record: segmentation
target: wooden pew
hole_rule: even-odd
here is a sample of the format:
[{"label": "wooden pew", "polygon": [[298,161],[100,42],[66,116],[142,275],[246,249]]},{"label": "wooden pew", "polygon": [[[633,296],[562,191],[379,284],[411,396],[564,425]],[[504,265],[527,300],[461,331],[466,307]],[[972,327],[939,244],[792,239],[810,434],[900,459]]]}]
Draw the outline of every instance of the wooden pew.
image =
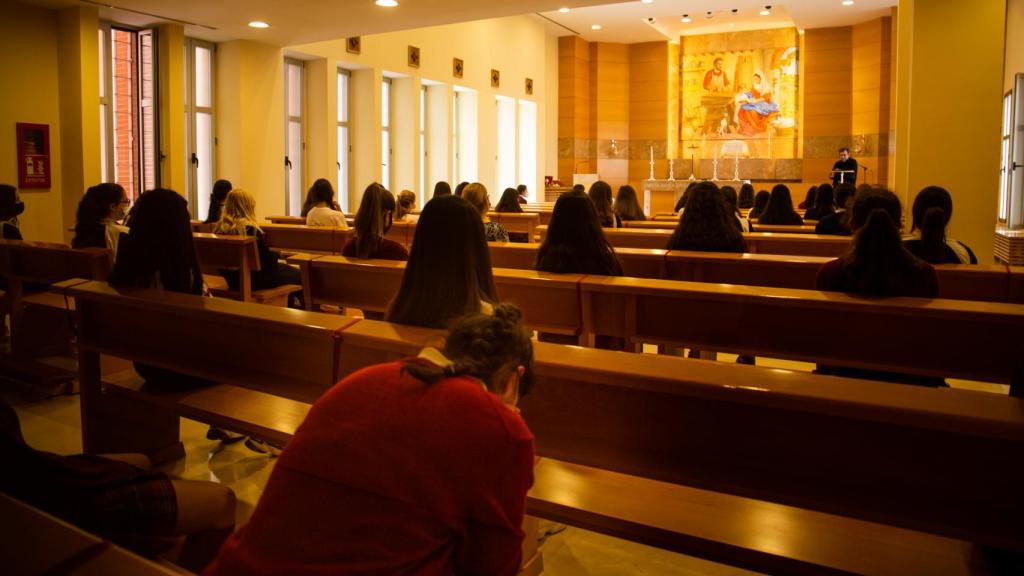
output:
[{"label": "wooden pew", "polygon": [[398,221],[393,223],[387,233],[385,234],[385,238],[392,240],[402,245],[408,249],[411,247],[415,233],[416,225],[416,221]]},{"label": "wooden pew", "polygon": [[[339,256],[314,257],[306,255],[297,255],[288,262],[298,265],[303,274],[304,292],[307,309],[318,310],[321,305],[345,306],[378,313],[385,312],[398,291],[406,263],[401,261],[351,259]],[[533,329],[548,333],[572,336],[578,336],[581,325],[578,302],[578,284],[585,276],[574,274],[550,274],[526,270],[495,268],[493,272],[495,284],[501,300],[515,303],[523,309],[525,322]]]},{"label": "wooden pew", "polygon": [[[850,248],[850,238],[846,237],[804,234],[765,233],[756,232],[743,234],[751,253],[785,254],[807,256],[830,256],[835,257],[846,253]],[[621,247],[657,249],[665,249],[673,231],[669,229],[652,229],[635,228],[605,229],[604,233],[610,244],[617,249]],[[537,230],[541,241],[546,237],[547,226],[538,226]]]},{"label": "wooden pew", "polygon": [[[1024,503],[1015,497],[1024,469],[1018,456],[1024,437],[1021,401],[989,394],[898,387],[745,366],[727,366],[676,358],[645,357],[604,351],[537,344],[537,388],[523,402],[524,416],[536,436],[540,463],[528,502],[528,513],[660,547],[769,573],[971,573],[970,546],[953,537],[1020,549],[1024,530],[1017,521]],[[280,372],[305,360],[321,367],[391,360],[406,355],[438,333],[365,320],[327,330],[341,346],[324,349],[311,334],[324,331],[322,318],[346,319],[145,290],[114,291],[102,284],[86,283],[73,288],[83,326],[83,374],[91,384],[83,394],[83,429],[96,433],[95,394],[117,395],[116,385],[98,391],[97,357],[102,351],[209,377],[230,377],[240,386],[256,382],[290,394],[295,374]],[[235,419],[262,419],[264,428],[276,427],[290,416],[250,402],[249,412]],[[202,403],[199,392],[158,395],[142,391],[154,402]],[[200,411],[208,417],[240,406],[222,396]],[[166,339],[200,337],[182,358]],[[203,359],[203,343],[223,348],[215,364]],[[247,337],[213,343],[215,334],[235,330]],[[261,358],[262,350],[281,350],[274,358]],[[271,338],[289,342],[284,347],[266,345]],[[169,336],[164,324],[176,327]]]},{"label": "wooden pew", "polygon": [[[649,278],[663,278],[665,274],[664,267],[664,258],[666,250],[630,248],[620,248],[615,251],[626,276]],[[493,268],[506,268],[528,270],[535,269],[536,255],[540,245],[535,243],[528,244],[491,242],[489,246],[491,260]]]},{"label": "wooden pew", "polygon": [[112,267],[112,256],[110,250],[97,248],[73,249],[64,244],[0,239],[0,276],[7,280],[7,288],[3,298],[3,311],[11,317],[12,336],[11,343],[13,354],[20,356],[36,356],[56,354],[66,351],[70,338],[65,307],[74,304],[65,301],[61,296],[44,291],[26,295],[24,289],[26,284],[51,284],[72,278],[93,279],[106,279]]},{"label": "wooden pew", "polygon": [[645,343],[715,350],[934,377],[948,377],[1011,384],[1024,378],[1024,305],[953,300],[906,298],[870,299],[829,292],[644,279],[589,276],[580,283],[584,324],[581,343],[592,346],[596,334],[623,337],[636,348]]},{"label": "wooden pew", "polygon": [[280,251],[328,254],[341,253],[345,245],[352,236],[352,229],[286,224],[272,224],[261,226],[267,245],[272,249]]},{"label": "wooden pew", "polygon": [[[241,301],[279,306],[286,305],[288,294],[301,290],[301,286],[289,284],[267,289],[253,290],[251,286],[251,276],[253,272],[261,270],[256,238],[251,236],[221,235],[194,233],[193,240],[200,267],[211,291],[214,295]],[[239,277],[239,290],[231,290],[221,275],[222,270],[238,271]]]},{"label": "wooden pew", "polygon": [[0,541],[0,556],[3,560],[4,572],[11,575],[48,574],[76,575],[99,574],[128,574],[144,576],[181,576],[184,572],[179,569],[171,569],[144,558],[0,492],[0,529],[4,536]]},{"label": "wooden pew", "polygon": [[770,232],[794,234],[815,234],[815,225],[806,224],[802,225],[761,225],[753,222],[752,231],[755,232]]},{"label": "wooden pew", "polygon": [[[77,312],[82,326],[79,360],[82,383],[82,417],[83,445],[88,453],[127,451],[146,452],[159,461],[183,455],[177,438],[180,415],[284,445],[304,419],[312,403],[343,376],[368,365],[416,354],[424,345],[439,344],[439,331],[391,325],[341,316],[282,309],[152,290],[115,290],[104,283],[85,282],[68,289],[80,302]],[[101,383],[99,368],[100,354],[115,356],[218,382],[213,385],[174,392],[148,391],[133,372]],[[529,533],[523,544],[523,576],[538,575],[544,566],[537,545],[535,520],[528,519],[523,528]]]},{"label": "wooden pew", "polygon": [[265,219],[274,224],[299,225],[306,225],[306,218],[299,216],[289,216],[281,215],[279,216],[269,216]]},{"label": "wooden pew", "polygon": [[536,228],[540,223],[540,216],[536,213],[525,212],[521,213],[503,212],[496,212],[492,211],[487,214],[491,221],[502,224],[508,233],[515,233],[526,234],[531,243],[534,238]]},{"label": "wooden pew", "polygon": [[536,437],[539,461],[528,503],[528,512],[543,518],[770,574],[984,574],[966,540],[1020,550],[1024,545],[1024,530],[1018,521],[1024,504],[1016,495],[1024,474],[1024,463],[1016,456],[1024,442],[1024,400],[969,391],[926,389],[679,359],[537,344],[535,348],[537,381],[535,391],[521,401],[522,413]]}]

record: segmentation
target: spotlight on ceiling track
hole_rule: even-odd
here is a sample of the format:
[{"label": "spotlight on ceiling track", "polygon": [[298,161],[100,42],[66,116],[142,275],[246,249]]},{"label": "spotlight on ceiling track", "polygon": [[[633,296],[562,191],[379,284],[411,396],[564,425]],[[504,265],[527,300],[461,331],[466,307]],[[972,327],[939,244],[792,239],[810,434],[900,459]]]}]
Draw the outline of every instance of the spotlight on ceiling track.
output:
[{"label": "spotlight on ceiling track", "polygon": [[771,5],[767,5],[758,13],[762,16],[770,16],[771,14]]}]

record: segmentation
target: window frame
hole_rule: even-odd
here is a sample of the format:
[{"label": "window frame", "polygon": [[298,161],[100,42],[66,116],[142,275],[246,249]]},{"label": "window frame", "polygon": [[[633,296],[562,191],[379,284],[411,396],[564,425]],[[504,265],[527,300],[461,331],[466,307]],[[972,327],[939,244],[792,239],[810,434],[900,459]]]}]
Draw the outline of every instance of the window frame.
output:
[{"label": "window frame", "polygon": [[[304,176],[305,144],[305,76],[304,61],[287,57],[284,60],[284,121],[285,125],[284,138],[285,177],[284,192],[285,215],[295,216],[301,213],[301,207],[303,199],[302,184]],[[289,80],[289,71],[291,66],[296,66],[299,70],[298,93],[296,97],[299,104],[299,116],[292,116],[290,112],[292,97]],[[299,126],[300,140],[298,148],[300,156],[295,162],[290,156],[292,144],[290,136],[290,126],[293,122],[297,122]],[[299,190],[292,191],[290,183],[291,177],[290,170],[298,170]],[[299,195],[299,213],[293,214],[291,208],[291,200],[294,192]]]},{"label": "window frame", "polygon": [[[216,179],[216,116],[215,112],[216,92],[215,80],[216,76],[216,44],[193,38],[185,38],[185,110],[186,148],[185,153],[187,198],[195,219],[205,219],[200,208],[200,192],[198,163],[191,159],[197,150],[197,116],[201,113],[209,114],[211,123],[210,152],[210,191]],[[210,106],[200,106],[196,104],[196,48],[204,48],[210,50]]]},{"label": "window frame", "polygon": [[[339,205],[343,212],[349,213],[349,196],[351,187],[352,169],[352,156],[353,148],[352,141],[351,108],[352,86],[352,74],[350,70],[338,66],[336,81],[339,85],[341,77],[346,77],[344,100],[339,87],[338,100],[338,109],[344,109],[344,121],[341,114],[338,114],[336,140],[343,129],[346,134],[345,141],[347,145],[347,150],[338,150],[336,163],[338,167],[338,199]],[[341,172],[344,167],[344,178]]]}]

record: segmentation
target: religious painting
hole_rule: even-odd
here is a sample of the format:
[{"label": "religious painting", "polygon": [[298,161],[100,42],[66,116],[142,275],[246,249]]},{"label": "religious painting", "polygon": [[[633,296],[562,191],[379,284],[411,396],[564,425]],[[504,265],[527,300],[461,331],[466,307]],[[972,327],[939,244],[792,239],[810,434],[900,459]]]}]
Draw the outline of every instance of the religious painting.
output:
[{"label": "religious painting", "polygon": [[687,149],[703,148],[701,158],[714,155],[706,143],[711,139],[713,147],[731,140],[730,150],[740,150],[743,157],[778,158],[791,158],[796,154],[798,83],[798,41],[796,29],[778,29],[684,37],[680,61],[681,75],[681,95],[680,138]]},{"label": "religious painting", "polygon": [[463,78],[464,70],[464,63],[462,59],[457,58],[453,58],[453,76],[456,78]]},{"label": "religious painting", "polygon": [[412,68],[420,68],[420,49],[417,47],[409,45],[408,48],[408,66]]},{"label": "religious painting", "polygon": [[31,189],[36,188],[47,189],[51,187],[51,172],[49,126],[44,124],[16,123],[18,159],[18,187],[24,189]]},{"label": "religious painting", "polygon": [[346,50],[348,53],[357,54],[357,55],[361,53],[361,37],[355,36],[357,37],[348,37],[346,40]]}]

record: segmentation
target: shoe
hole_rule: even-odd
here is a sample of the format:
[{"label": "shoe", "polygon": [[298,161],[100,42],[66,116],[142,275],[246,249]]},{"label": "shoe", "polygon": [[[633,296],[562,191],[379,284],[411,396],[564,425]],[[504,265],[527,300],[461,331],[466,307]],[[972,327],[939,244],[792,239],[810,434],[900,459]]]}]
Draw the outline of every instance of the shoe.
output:
[{"label": "shoe", "polygon": [[223,444],[233,444],[246,439],[246,435],[236,434],[220,428],[210,427],[205,437],[209,440],[213,440],[221,442]]},{"label": "shoe", "polygon": [[281,448],[270,443],[254,438],[250,437],[245,440],[246,448],[258,453],[267,455],[272,458],[279,456],[282,450]]}]

